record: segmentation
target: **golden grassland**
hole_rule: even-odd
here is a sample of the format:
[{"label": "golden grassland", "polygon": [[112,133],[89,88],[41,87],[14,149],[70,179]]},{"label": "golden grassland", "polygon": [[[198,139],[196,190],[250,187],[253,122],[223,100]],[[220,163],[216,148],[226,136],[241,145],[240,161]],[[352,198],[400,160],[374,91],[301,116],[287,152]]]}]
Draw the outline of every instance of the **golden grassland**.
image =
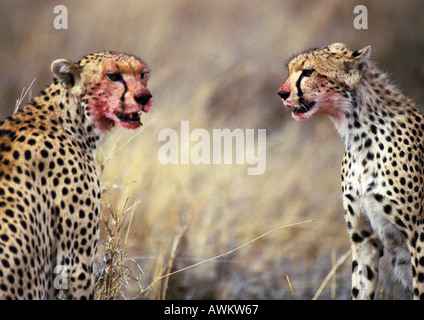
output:
[{"label": "golden grassland", "polygon": [[[328,120],[318,117],[308,122],[296,123],[282,107],[276,93],[285,76],[284,63],[295,52],[341,40],[353,48],[372,44],[374,60],[389,71],[410,96],[422,102],[424,94],[420,85],[424,77],[421,2],[377,1],[366,3],[369,11],[369,30],[354,30],[353,25],[353,8],[358,1],[203,1],[178,0],[140,1],[74,1],[66,3],[69,13],[69,30],[54,30],[53,23],[55,2],[7,1],[0,2],[0,40],[4,44],[0,53],[0,97],[5,103],[0,111],[3,116],[10,115],[23,88],[37,78],[28,95],[34,95],[50,81],[49,65],[56,58],[79,59],[87,53],[106,49],[133,53],[142,57],[152,69],[150,84],[154,97],[152,111],[142,116],[143,129],[129,132],[117,127],[109,133],[95,155],[103,191],[102,245],[99,249],[97,299],[348,299],[350,290],[350,269],[349,244],[341,202],[339,168],[344,146]],[[258,176],[247,176],[247,165],[163,165],[158,160],[158,152],[163,143],[157,140],[160,130],[168,127],[178,131],[183,120],[189,121],[191,129],[267,129],[266,172]],[[391,279],[389,262],[383,261],[378,298],[404,298],[403,291]]]}]

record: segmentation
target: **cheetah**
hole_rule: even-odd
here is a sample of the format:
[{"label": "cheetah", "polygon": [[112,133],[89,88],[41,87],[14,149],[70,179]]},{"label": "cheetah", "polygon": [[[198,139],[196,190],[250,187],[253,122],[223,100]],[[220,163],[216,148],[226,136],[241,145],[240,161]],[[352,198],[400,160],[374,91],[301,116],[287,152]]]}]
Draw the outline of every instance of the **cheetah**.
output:
[{"label": "cheetah", "polygon": [[151,93],[147,87],[149,71],[145,63],[136,56],[115,52],[105,51],[85,56],[77,63],[64,59],[54,60],[50,68],[54,76],[52,84],[42,91],[15,115],[7,118],[0,127],[0,299],[55,299],[60,295],[67,299],[91,299],[93,283],[92,266],[99,240],[101,192],[92,153],[101,138],[117,124],[130,130],[141,127],[141,112],[148,112],[151,107]]},{"label": "cheetah", "polygon": [[385,250],[390,253],[394,274],[414,299],[424,299],[424,244],[423,209],[424,117],[413,101],[402,94],[389,80],[387,75],[381,71],[370,61],[371,47],[367,46],[357,51],[350,50],[343,43],[335,43],[328,46],[306,51],[295,56],[287,65],[289,74],[287,79],[277,92],[283,103],[291,112],[293,118],[297,120],[306,120],[317,114],[328,115],[345,144],[345,151],[342,163],[341,174],[344,214],[351,240],[352,262],[352,299],[374,299],[375,295],[379,270],[379,260]]}]

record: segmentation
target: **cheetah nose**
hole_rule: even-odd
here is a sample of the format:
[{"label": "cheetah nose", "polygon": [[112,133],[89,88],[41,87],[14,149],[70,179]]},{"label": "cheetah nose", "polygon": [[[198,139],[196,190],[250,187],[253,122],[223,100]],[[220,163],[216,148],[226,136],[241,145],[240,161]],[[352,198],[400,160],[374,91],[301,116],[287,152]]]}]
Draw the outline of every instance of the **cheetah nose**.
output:
[{"label": "cheetah nose", "polygon": [[280,91],[277,93],[283,100],[285,100],[290,96],[290,92]]},{"label": "cheetah nose", "polygon": [[136,96],[134,97],[135,101],[140,104],[144,106],[145,105],[147,104],[152,97],[152,95],[150,94],[142,94],[138,96]]}]

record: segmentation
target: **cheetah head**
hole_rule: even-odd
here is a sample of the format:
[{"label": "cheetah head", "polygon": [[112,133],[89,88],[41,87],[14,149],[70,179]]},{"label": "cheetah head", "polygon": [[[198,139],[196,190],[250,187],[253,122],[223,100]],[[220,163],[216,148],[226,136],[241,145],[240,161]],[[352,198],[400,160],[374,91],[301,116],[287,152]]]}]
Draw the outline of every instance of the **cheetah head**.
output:
[{"label": "cheetah head", "polygon": [[278,94],[282,99],[284,105],[292,110],[292,116],[297,120],[302,120],[307,119],[318,113],[329,115],[336,123],[342,121],[342,115],[349,106],[348,95],[348,91],[357,86],[361,79],[363,72],[368,67],[371,50],[370,45],[356,51],[349,50],[343,43],[335,43],[329,46],[311,50],[301,53],[290,60],[287,67],[289,74],[287,79],[283,85],[279,88]]},{"label": "cheetah head", "polygon": [[114,52],[100,52],[85,56],[80,62],[76,63],[63,59],[55,60],[51,68],[54,75],[66,91],[75,97],[85,106],[87,114],[92,117],[97,127],[102,131],[108,131],[117,124],[127,129],[136,129],[142,125],[140,118],[142,112],[148,112],[151,106],[152,95],[147,86],[149,71],[145,63],[135,56]]}]

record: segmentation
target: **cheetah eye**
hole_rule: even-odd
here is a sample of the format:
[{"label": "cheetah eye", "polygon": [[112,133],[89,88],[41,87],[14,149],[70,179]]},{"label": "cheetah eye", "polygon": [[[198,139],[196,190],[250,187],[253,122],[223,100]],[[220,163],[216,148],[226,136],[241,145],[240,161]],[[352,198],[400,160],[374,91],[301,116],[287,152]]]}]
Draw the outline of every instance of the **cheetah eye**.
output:
[{"label": "cheetah eye", "polygon": [[114,82],[119,81],[123,80],[122,79],[122,77],[120,73],[110,73],[105,76],[110,80]]},{"label": "cheetah eye", "polygon": [[307,77],[311,76],[314,72],[314,70],[312,69],[306,69],[304,70],[303,70],[301,75],[303,76],[301,77]]},{"label": "cheetah eye", "polygon": [[141,71],[140,76],[142,80],[146,80],[147,78],[147,72],[142,72]]}]

